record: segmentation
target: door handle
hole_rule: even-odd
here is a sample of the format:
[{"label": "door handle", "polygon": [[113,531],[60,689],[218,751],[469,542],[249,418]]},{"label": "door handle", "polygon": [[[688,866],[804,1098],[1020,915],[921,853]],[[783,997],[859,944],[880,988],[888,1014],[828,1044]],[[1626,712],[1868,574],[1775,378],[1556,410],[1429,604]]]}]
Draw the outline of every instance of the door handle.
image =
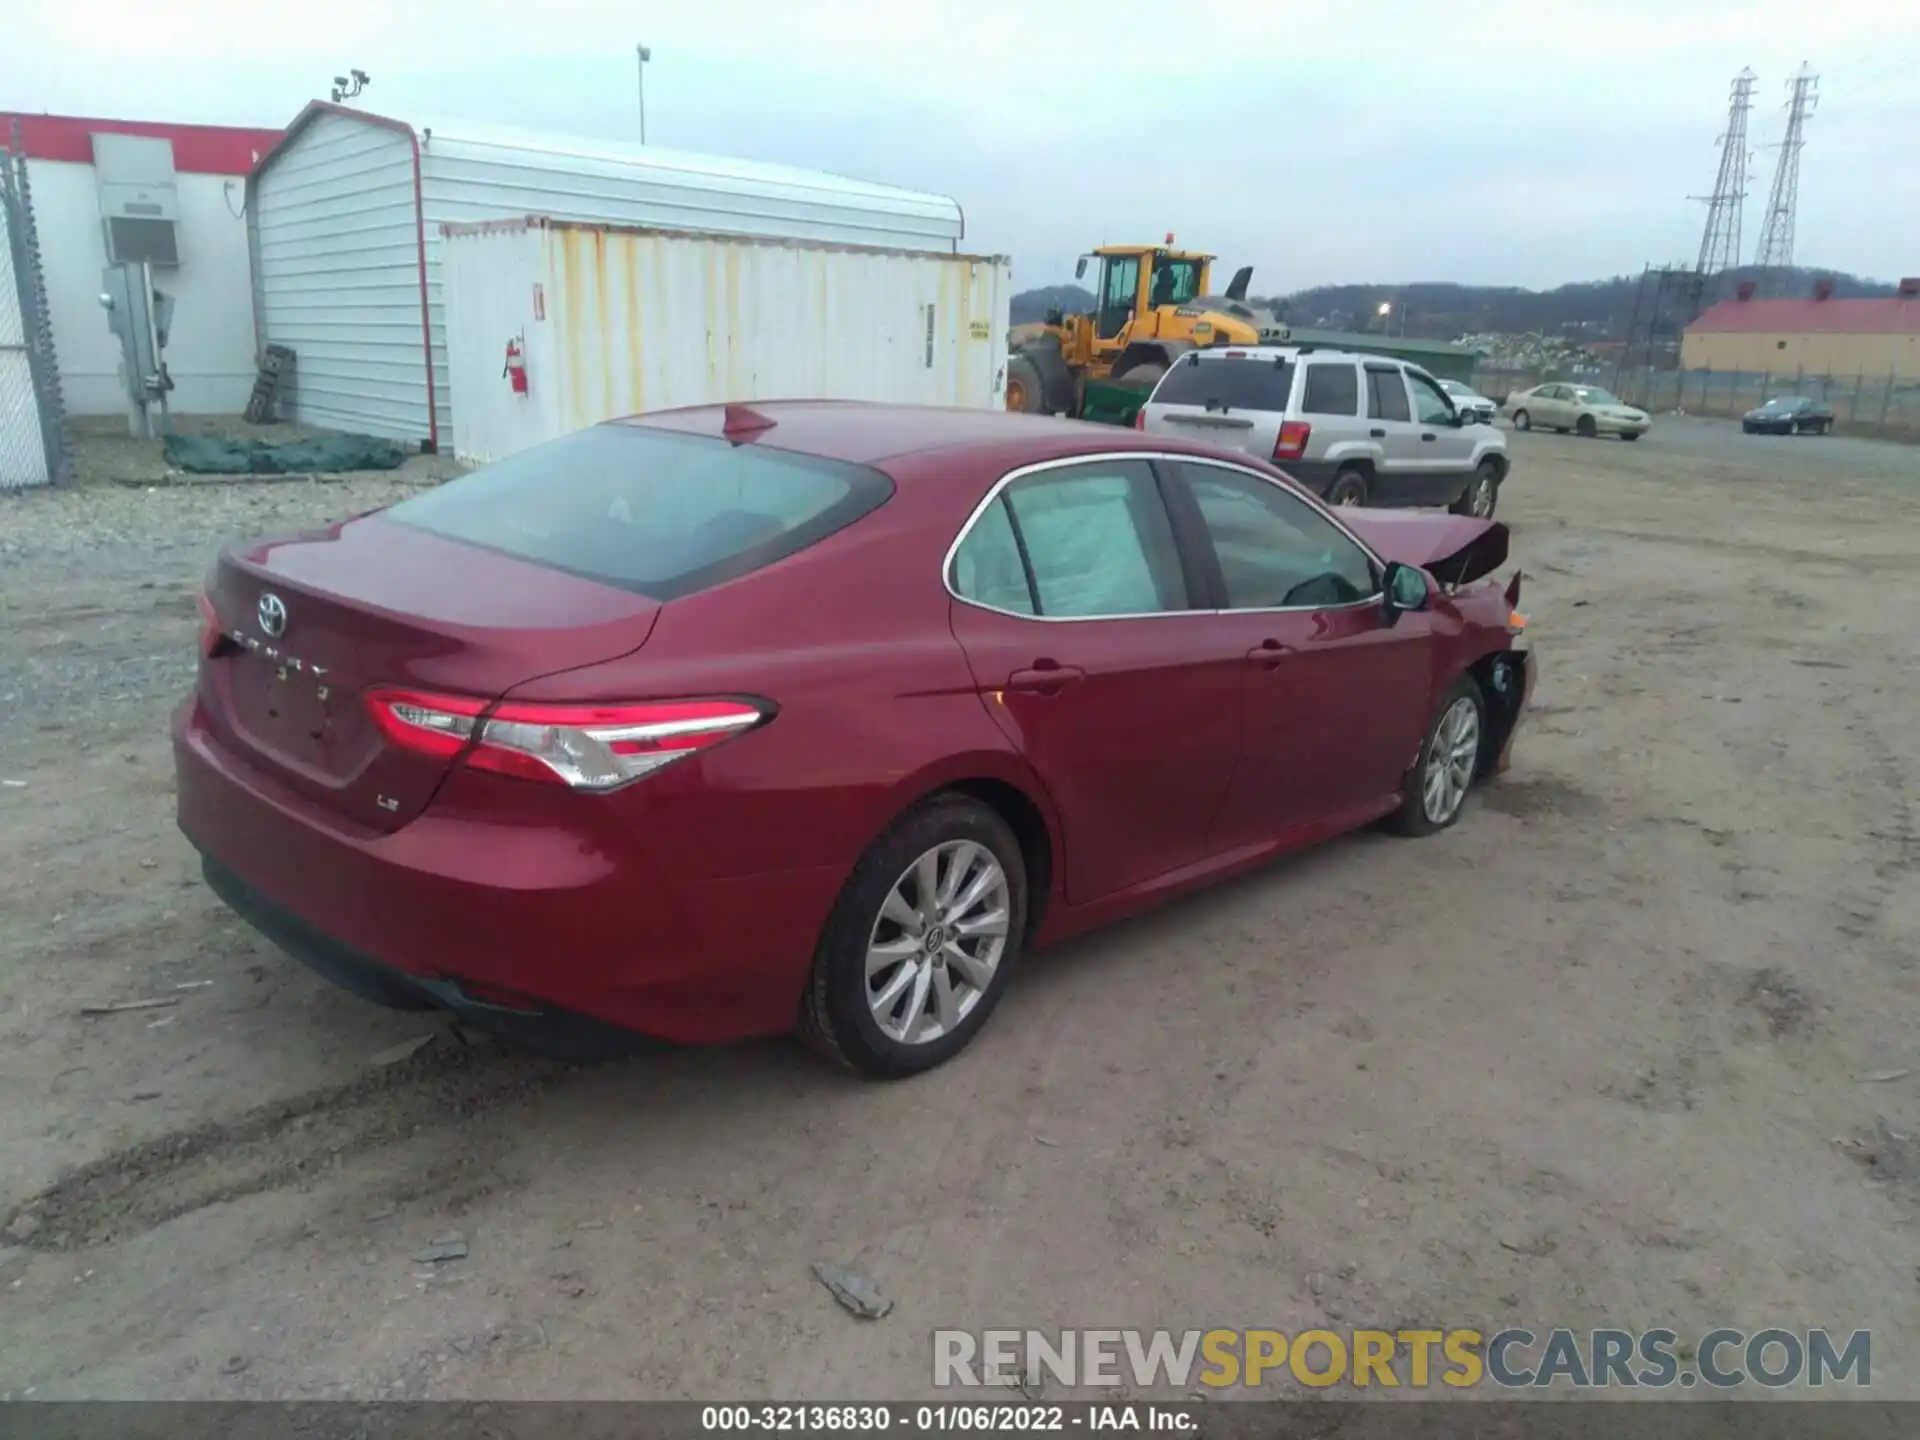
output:
[{"label": "door handle", "polygon": [[1384,429],[1376,428],[1369,431],[1370,437],[1376,439],[1382,439],[1386,438],[1387,433]]},{"label": "door handle", "polygon": [[1268,639],[1246,652],[1246,658],[1250,663],[1267,670],[1275,669],[1294,653],[1292,648],[1272,639]]},{"label": "door handle", "polygon": [[1426,442],[1432,442],[1436,440],[1436,434],[1431,432],[1423,432],[1421,439]]},{"label": "door handle", "polygon": [[1056,695],[1084,678],[1084,671],[1076,667],[1059,665],[1050,662],[1015,671],[1009,678],[1006,688],[1018,692],[1049,696]]}]

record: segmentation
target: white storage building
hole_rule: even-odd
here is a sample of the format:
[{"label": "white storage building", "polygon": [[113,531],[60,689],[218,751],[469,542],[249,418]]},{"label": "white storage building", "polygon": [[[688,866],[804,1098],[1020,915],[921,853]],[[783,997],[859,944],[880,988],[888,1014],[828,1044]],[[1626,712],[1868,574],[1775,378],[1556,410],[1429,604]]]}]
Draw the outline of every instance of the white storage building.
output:
[{"label": "white storage building", "polygon": [[305,108],[249,177],[247,207],[257,343],[288,346],[297,356],[282,415],[307,423],[441,446],[455,428],[441,273],[442,226],[538,215],[603,224],[954,254],[965,227],[954,200],[787,167],[459,124],[423,126],[316,101]]},{"label": "white storage building", "polygon": [[[104,266],[117,259],[154,259],[154,284],[176,302],[165,358],[175,388],[169,402],[175,414],[233,414],[243,410],[256,375],[252,312],[243,276],[248,262],[247,225],[242,216],[246,176],[282,137],[278,130],[73,116],[0,113],[0,143],[6,143],[17,122],[30,183],[54,345],[66,410],[79,417],[125,414],[129,404],[119,344],[99,303]],[[114,164],[126,161],[129,147],[141,163],[141,185],[129,185]],[[114,196],[135,191],[130,208],[152,217],[128,222]],[[148,246],[116,252],[108,244],[129,231]]]},{"label": "white storage building", "polygon": [[786,398],[843,399],[990,408],[1002,405],[1012,277],[1005,259],[889,248],[590,225],[532,217],[446,228],[441,249],[455,455],[483,462],[609,418],[679,405]]}]

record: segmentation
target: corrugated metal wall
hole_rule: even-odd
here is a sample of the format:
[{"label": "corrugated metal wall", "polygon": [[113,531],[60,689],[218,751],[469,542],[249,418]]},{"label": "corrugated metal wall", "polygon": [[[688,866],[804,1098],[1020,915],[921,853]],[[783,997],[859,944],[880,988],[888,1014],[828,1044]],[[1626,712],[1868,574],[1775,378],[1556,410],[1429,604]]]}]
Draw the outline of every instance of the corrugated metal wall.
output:
[{"label": "corrugated metal wall", "polygon": [[259,174],[251,196],[256,317],[260,342],[290,346],[297,354],[290,416],[303,423],[406,440],[428,436],[427,376],[420,308],[419,235],[411,143],[405,133],[342,116],[319,115]]},{"label": "corrugated metal wall", "polygon": [[[427,354],[432,356],[437,427],[444,445],[452,434],[453,410],[440,264],[441,225],[547,214],[590,222],[953,252],[964,229],[959,207],[951,200],[792,168],[462,125],[418,127],[315,104],[290,126],[289,138],[254,176],[250,217],[258,340],[294,348],[297,358],[290,414],[305,423],[408,439],[425,439],[435,427],[429,423]],[[422,231],[430,341],[423,339],[420,312]],[[416,194],[412,134],[420,138],[420,162]]]},{"label": "corrugated metal wall", "polygon": [[[953,253],[964,228],[959,208],[950,200],[792,168],[571,140],[554,140],[465,124],[421,127],[422,207],[426,222],[427,278],[436,377],[450,374],[441,258],[442,226],[537,215],[595,224],[793,239]],[[453,436],[454,386],[443,385],[437,398],[442,436]]]},{"label": "corrugated metal wall", "polygon": [[[828,398],[992,408],[1002,404],[1010,281],[1003,260],[553,224],[497,227],[447,236],[456,454],[482,460],[609,418],[681,405],[780,398]],[[509,335],[525,335],[531,396],[513,397],[499,371]]]}]

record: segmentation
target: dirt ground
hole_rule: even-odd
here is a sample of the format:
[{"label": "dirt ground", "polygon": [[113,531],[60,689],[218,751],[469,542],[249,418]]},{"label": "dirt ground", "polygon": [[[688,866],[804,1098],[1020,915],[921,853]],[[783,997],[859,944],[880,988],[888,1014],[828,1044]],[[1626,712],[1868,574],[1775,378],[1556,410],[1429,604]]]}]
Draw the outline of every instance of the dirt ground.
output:
[{"label": "dirt ground", "polygon": [[[1518,434],[1501,514],[1511,522],[1543,677],[1509,777],[1479,794],[1459,828],[1430,842],[1361,834],[1032,960],[978,1044],[931,1077],[883,1087],[840,1076],[782,1042],[567,1069],[461,1041],[442,1021],[375,1010],[309,976],[215,902],[173,824],[165,717],[192,673],[195,585],[219,539],[354,513],[406,492],[418,476],[144,490],[103,483],[0,502],[0,1392],[46,1397],[905,1397],[929,1395],[933,1327],[1479,1326],[1871,1328],[1876,1394],[1918,1397],[1920,1053],[1920,674],[1909,584],[1920,571],[1920,450],[1846,439],[1747,439],[1722,424],[1666,418],[1642,444]],[[898,1301],[879,1323],[850,1318],[808,1272],[817,1259],[858,1265]],[[449,1231],[467,1241],[466,1258],[432,1265],[410,1258]],[[178,1003],[88,1018],[82,1005],[140,998]]]}]

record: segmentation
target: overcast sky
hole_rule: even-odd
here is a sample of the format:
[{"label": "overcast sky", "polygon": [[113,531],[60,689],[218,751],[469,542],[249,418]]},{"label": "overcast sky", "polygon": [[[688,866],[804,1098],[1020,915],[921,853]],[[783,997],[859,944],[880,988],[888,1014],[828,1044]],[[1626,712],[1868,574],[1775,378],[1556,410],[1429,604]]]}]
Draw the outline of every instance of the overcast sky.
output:
[{"label": "overcast sky", "polygon": [[350,65],[374,77],[360,105],[418,121],[459,118],[616,139],[637,139],[634,42],[647,41],[647,134],[658,145],[788,162],[953,195],[968,216],[967,249],[1011,254],[1021,287],[1070,279],[1074,256],[1091,245],[1163,237],[1256,266],[1255,291],[1285,292],[1320,283],[1435,280],[1544,286],[1696,256],[1704,207],[1687,199],[1711,188],[1730,79],[1745,64],[1758,73],[1743,259],[1758,240],[1789,78],[1804,59],[1822,78],[1803,156],[1797,260],[1888,279],[1920,272],[1920,52],[1912,0],[1517,0],[1370,0],[864,0],[700,0],[658,5],[546,0],[324,0],[296,6],[184,0],[135,13],[121,0],[15,0],[0,48],[0,109],[279,126]]}]

